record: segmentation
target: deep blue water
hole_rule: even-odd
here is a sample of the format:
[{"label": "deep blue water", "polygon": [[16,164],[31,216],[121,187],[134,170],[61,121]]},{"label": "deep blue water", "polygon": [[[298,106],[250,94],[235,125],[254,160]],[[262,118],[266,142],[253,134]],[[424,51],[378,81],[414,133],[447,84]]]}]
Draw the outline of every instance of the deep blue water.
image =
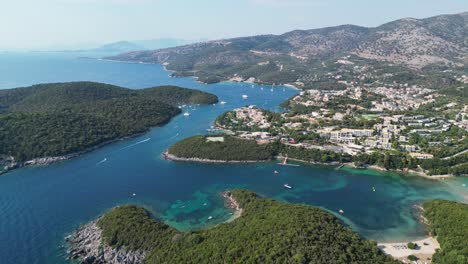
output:
[{"label": "deep blue water", "polygon": [[[182,230],[205,228],[227,220],[230,216],[230,211],[224,208],[219,192],[232,188],[248,188],[262,195],[291,202],[316,205],[336,213],[340,208],[345,211],[343,221],[365,237],[381,240],[389,240],[418,237],[424,234],[424,229],[417,222],[413,205],[426,199],[437,198],[464,200],[468,193],[462,183],[468,183],[466,179],[455,179],[438,182],[417,177],[347,169],[338,170],[321,166],[282,167],[275,164],[231,165],[213,165],[169,162],[162,159],[161,154],[168,146],[188,136],[204,133],[218,115],[236,107],[251,104],[277,111],[280,103],[298,92],[284,87],[276,87],[272,93],[270,87],[263,89],[245,84],[224,83],[212,85],[199,84],[191,78],[170,78],[160,65],[152,65],[121,63],[75,58],[76,54],[48,53],[0,54],[0,89],[31,85],[35,83],[84,80],[110,83],[136,89],[159,85],[171,84],[198,89],[217,94],[227,105],[193,106],[190,117],[176,116],[167,126],[152,129],[149,133],[134,139],[120,141],[69,161],[45,167],[30,167],[14,171],[0,177],[0,263],[66,263],[62,239],[80,225],[92,220],[114,206],[129,203],[142,205],[168,223]],[[293,190],[283,189],[284,182],[295,186]],[[242,93],[250,96],[246,101],[241,98]],[[274,169],[281,172],[277,175],[273,174]],[[374,185],[377,192],[371,192]]]}]

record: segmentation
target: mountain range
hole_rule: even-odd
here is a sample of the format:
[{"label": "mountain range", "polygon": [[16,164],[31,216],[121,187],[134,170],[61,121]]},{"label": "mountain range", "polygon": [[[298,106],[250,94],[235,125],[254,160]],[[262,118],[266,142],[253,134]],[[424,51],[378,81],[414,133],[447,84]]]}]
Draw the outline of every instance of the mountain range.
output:
[{"label": "mountain range", "polygon": [[[350,56],[362,60],[401,66],[417,71],[435,66],[463,67],[468,61],[468,12],[450,15],[443,15],[422,19],[406,18],[387,23],[380,26],[371,28],[352,25],[346,25],[310,30],[296,30],[280,35],[263,35],[203,42],[171,48],[124,53],[110,58],[115,60],[165,64],[169,70],[174,70],[180,75],[192,75],[202,78],[228,79],[236,76],[249,77],[259,77],[259,75],[251,72],[276,72],[284,75],[289,74],[291,79],[300,79],[305,75],[310,73],[310,69],[320,61],[333,60],[345,56]],[[246,69],[251,76],[245,76]]]}]

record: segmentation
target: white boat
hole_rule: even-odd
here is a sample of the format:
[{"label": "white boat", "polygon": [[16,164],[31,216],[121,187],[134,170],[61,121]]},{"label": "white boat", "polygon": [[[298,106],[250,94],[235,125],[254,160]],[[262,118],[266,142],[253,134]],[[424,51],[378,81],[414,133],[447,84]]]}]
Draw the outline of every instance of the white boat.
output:
[{"label": "white boat", "polygon": [[275,169],[274,174],[278,174],[280,173],[276,170]]},{"label": "white boat", "polygon": [[340,214],[344,214],[344,212],[341,208],[339,211]]},{"label": "white boat", "polygon": [[188,112],[186,112],[182,115],[186,116],[190,116],[190,113]]},{"label": "white boat", "polygon": [[247,99],[249,97],[246,95],[242,95],[243,100],[244,99]]},{"label": "white boat", "polygon": [[228,102],[222,101],[219,103],[223,105],[227,103]]},{"label": "white boat", "polygon": [[272,87],[270,90],[272,93],[274,91]]},{"label": "white boat", "polygon": [[136,196],[136,193],[133,193],[132,196]]},{"label": "white boat", "polygon": [[288,184],[284,184],[283,186],[288,189],[293,189],[293,187]]},{"label": "white boat", "polygon": [[213,216],[209,216],[208,219],[209,220],[213,219]]}]

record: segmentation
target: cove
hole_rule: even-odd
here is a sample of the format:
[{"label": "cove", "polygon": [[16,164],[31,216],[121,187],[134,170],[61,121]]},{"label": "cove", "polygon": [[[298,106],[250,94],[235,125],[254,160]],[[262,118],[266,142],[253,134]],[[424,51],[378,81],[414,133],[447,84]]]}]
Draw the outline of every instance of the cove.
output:
[{"label": "cove", "polygon": [[[168,78],[169,74],[159,65],[134,64],[84,59],[77,59],[75,54],[49,53],[10,53],[0,55],[0,88],[9,88],[45,82],[74,81],[99,81],[137,89],[146,87],[169,84],[206,91],[218,95],[220,101],[227,101],[226,105],[192,106],[189,117],[177,116],[164,126],[153,129],[144,135],[132,139],[120,141],[74,159],[45,167],[30,167],[13,171],[0,177],[0,257],[2,263],[67,263],[65,258],[64,237],[80,225],[92,220],[114,206],[129,203],[143,206],[172,226],[182,230],[190,230],[210,227],[231,218],[230,211],[224,208],[219,192],[234,188],[246,188],[264,196],[294,203],[304,203],[322,207],[332,212],[344,210],[343,221],[365,237],[382,241],[389,241],[405,238],[418,238],[426,231],[418,222],[417,211],[413,206],[421,201],[437,198],[466,201],[468,191],[462,184],[468,184],[467,178],[434,181],[415,176],[343,168],[339,170],[329,167],[303,164],[299,167],[282,167],[274,163],[237,165],[178,163],[164,160],[161,155],[170,145],[185,137],[205,133],[219,114],[234,108],[252,104],[275,111],[280,111],[278,105],[298,92],[286,87],[275,87],[271,93],[270,88],[247,84],[225,83],[209,85],[198,84],[193,78]],[[295,187],[291,191],[282,186],[286,183]],[[248,95],[248,99],[242,99],[243,94]],[[374,185],[377,192],[371,191]]]}]

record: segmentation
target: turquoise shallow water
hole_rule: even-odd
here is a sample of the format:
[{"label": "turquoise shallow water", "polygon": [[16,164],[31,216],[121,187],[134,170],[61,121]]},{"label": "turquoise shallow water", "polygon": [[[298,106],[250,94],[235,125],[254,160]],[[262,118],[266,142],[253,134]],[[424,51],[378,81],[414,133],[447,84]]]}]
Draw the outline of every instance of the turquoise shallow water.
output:
[{"label": "turquoise shallow water", "polygon": [[[161,158],[161,153],[176,141],[191,135],[204,133],[218,115],[227,110],[248,104],[252,104],[279,111],[277,105],[297,92],[283,87],[275,87],[274,92],[245,84],[226,83],[211,85],[200,84],[189,78],[172,79],[160,66],[77,59],[73,55],[56,53],[35,53],[31,54],[0,54],[0,88],[7,88],[43,82],[86,80],[106,82],[133,88],[170,84],[199,89],[217,94],[227,105],[194,106],[190,117],[177,116],[166,126],[153,129],[143,136],[115,143],[72,160],[45,167],[33,167],[17,170],[0,177],[0,263],[65,263],[65,251],[62,247],[63,237],[82,224],[92,220],[114,206],[129,203],[142,205],[168,223],[182,230],[190,230],[211,227],[230,218],[230,211],[224,208],[219,192],[234,188],[245,188],[255,191],[261,195],[290,202],[315,205],[335,213],[340,209],[345,210],[343,221],[365,237],[381,240],[392,240],[418,237],[424,234],[424,228],[418,224],[414,205],[424,200],[435,198],[463,200],[468,196],[468,189],[461,184],[468,184],[467,178],[441,181],[433,181],[414,176],[401,176],[397,174],[347,169],[338,170],[322,166],[302,165],[298,167],[283,167],[274,163],[241,165],[215,165],[168,162]],[[288,191],[282,186],[287,182],[295,188]],[[246,101],[241,98],[242,93],[250,96]],[[273,170],[278,170],[281,174],[274,174]],[[376,192],[371,191],[374,185]]]}]

